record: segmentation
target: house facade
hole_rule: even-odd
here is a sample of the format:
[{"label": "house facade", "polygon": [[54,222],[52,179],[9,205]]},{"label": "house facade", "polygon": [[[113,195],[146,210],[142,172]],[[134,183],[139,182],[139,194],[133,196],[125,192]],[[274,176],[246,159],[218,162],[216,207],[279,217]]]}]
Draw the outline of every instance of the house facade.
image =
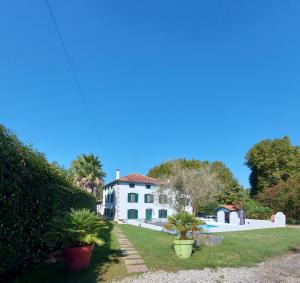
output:
[{"label": "house facade", "polygon": [[166,204],[165,196],[158,194],[157,190],[162,182],[159,180],[138,174],[131,174],[124,177],[120,177],[120,173],[117,169],[116,179],[105,186],[103,193],[103,214],[106,218],[113,219],[117,221],[124,221],[133,219],[141,221],[151,221],[153,222],[166,221],[167,217],[173,214],[174,210],[170,206]]}]

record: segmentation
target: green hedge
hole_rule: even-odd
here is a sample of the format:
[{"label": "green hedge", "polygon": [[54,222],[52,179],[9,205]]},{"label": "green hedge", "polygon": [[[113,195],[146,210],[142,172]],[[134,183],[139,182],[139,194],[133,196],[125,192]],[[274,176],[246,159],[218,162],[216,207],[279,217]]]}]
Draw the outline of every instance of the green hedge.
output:
[{"label": "green hedge", "polygon": [[44,235],[47,231],[47,224],[54,217],[65,212],[71,208],[88,208],[95,211],[96,205],[96,201],[93,195],[73,186],[66,172],[55,164],[49,164],[44,155],[23,144],[8,130],[0,124],[0,277],[32,262],[37,262],[51,250],[51,244],[44,241]]}]

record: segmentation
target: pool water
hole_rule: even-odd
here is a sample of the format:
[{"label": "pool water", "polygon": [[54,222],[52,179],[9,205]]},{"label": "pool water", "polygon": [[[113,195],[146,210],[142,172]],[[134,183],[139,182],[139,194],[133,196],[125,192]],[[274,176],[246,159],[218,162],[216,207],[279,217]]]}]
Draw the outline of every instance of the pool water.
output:
[{"label": "pool water", "polygon": [[204,229],[206,229],[218,227],[218,226],[207,224],[203,225],[198,226]]}]

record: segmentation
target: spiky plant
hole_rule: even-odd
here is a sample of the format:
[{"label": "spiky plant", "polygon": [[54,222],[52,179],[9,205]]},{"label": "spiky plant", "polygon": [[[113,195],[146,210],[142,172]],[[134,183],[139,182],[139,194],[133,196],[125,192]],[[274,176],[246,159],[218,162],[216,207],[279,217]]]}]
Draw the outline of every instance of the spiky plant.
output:
[{"label": "spiky plant", "polygon": [[87,209],[83,209],[77,210],[71,209],[71,212],[66,212],[64,216],[54,219],[52,227],[52,232],[49,234],[52,238],[60,241],[63,247],[77,247],[94,244],[101,245],[105,242],[101,238],[100,234],[106,229],[105,222],[101,219],[93,212]]},{"label": "spiky plant", "polygon": [[100,159],[96,156],[92,154],[82,154],[72,161],[70,171],[71,175],[73,178],[75,185],[80,187],[96,195],[98,190],[99,190],[103,187],[104,183],[103,179],[106,175],[103,171],[102,165]]},{"label": "spiky plant", "polygon": [[186,212],[180,212],[168,217],[168,223],[163,227],[169,230],[174,230],[179,234],[179,238],[180,240],[184,240],[188,239],[188,232],[193,232],[199,230],[200,230],[199,225],[203,224],[203,222],[197,219],[193,214]]}]

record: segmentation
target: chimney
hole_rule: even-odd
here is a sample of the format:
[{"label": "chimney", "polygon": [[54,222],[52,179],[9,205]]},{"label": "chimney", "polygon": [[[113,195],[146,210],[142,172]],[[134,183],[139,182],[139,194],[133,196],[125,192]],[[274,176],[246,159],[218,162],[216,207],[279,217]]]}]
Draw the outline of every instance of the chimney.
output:
[{"label": "chimney", "polygon": [[120,170],[118,168],[116,171],[116,179],[119,179],[120,177]]}]

